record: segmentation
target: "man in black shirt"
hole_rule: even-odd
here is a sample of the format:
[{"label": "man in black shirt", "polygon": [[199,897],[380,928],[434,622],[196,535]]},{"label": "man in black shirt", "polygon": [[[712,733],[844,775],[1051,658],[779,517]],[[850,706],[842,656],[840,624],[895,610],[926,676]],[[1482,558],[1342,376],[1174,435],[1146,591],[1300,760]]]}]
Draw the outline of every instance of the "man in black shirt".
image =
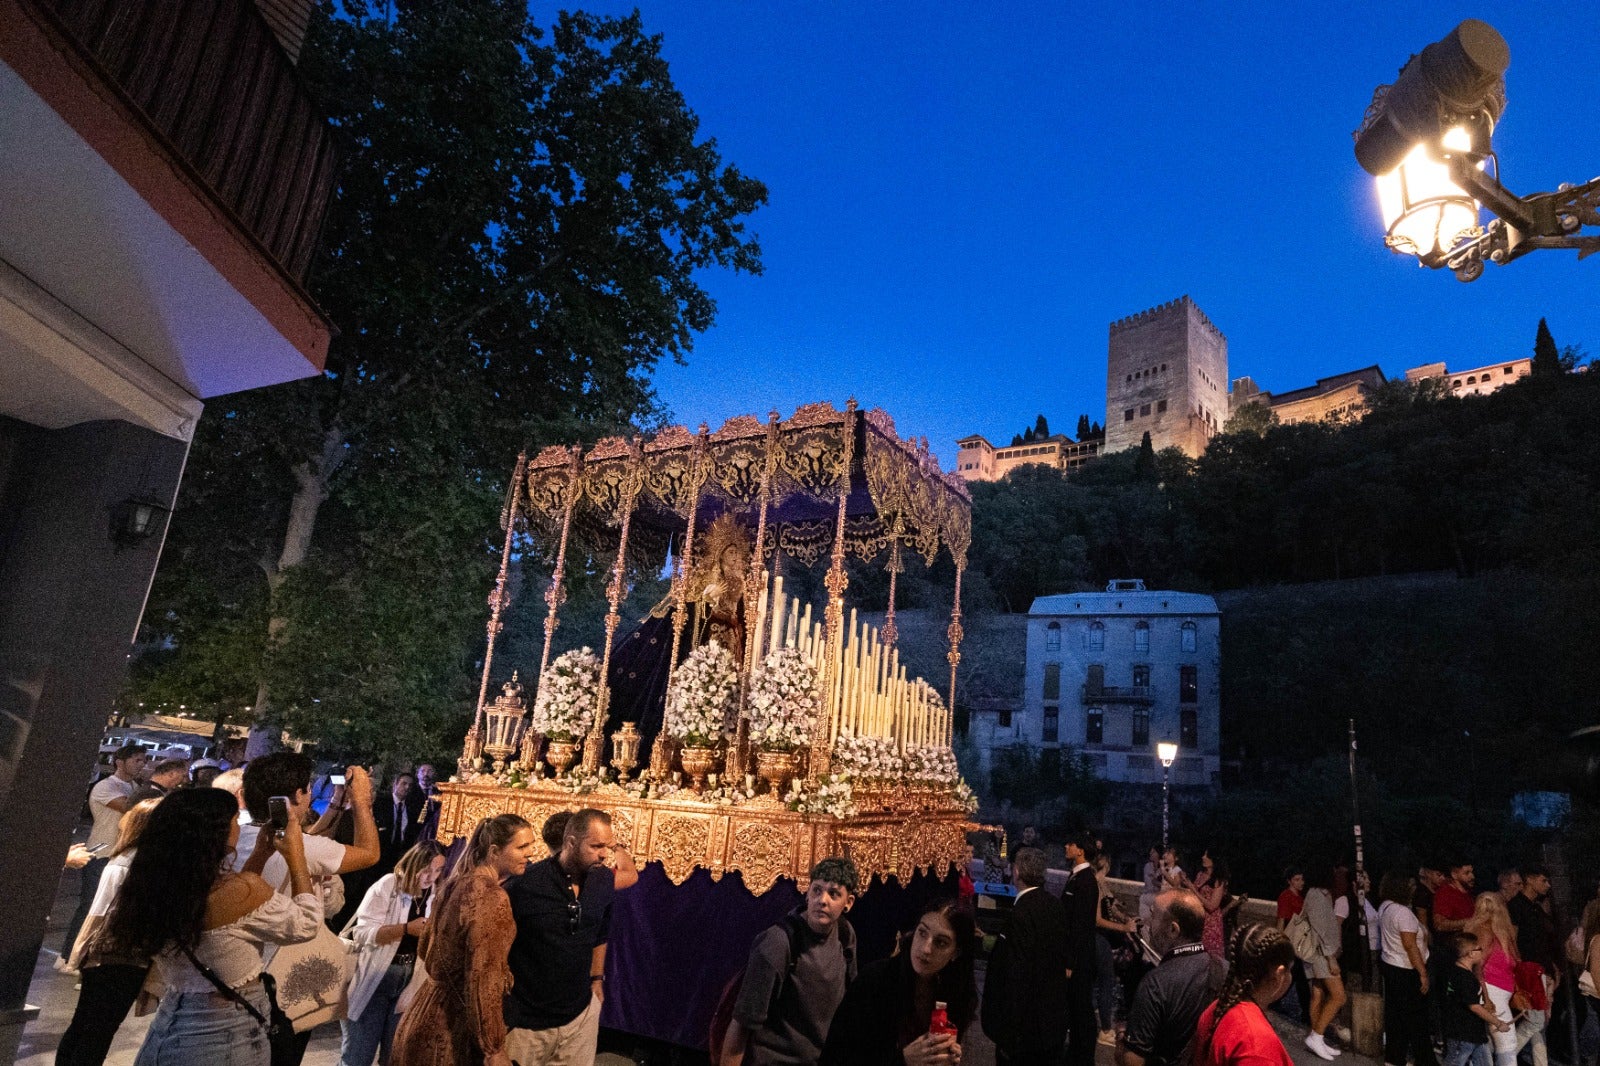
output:
[{"label": "man in black shirt", "polygon": [[1548,1060],[1544,1031],[1549,1015],[1548,1003],[1559,979],[1559,940],[1553,918],[1542,905],[1551,888],[1548,870],[1541,865],[1529,865],[1522,868],[1522,887],[1506,906],[1517,931],[1517,948],[1522,961],[1536,963],[1544,970],[1545,1009],[1530,1009],[1523,1014],[1516,1024],[1519,1052],[1523,1044],[1531,1044],[1532,1066],[1547,1066]]},{"label": "man in black shirt", "polygon": [[1067,1066],[1094,1066],[1098,1029],[1093,999],[1096,959],[1096,920],[1099,910],[1099,888],[1091,863],[1098,853],[1092,834],[1081,830],[1069,838],[1065,846],[1066,860],[1072,864],[1071,874],[1061,897],[1067,919],[1068,1030]]},{"label": "man in black shirt", "polygon": [[1188,890],[1168,890],[1158,895],[1153,903],[1149,936],[1151,946],[1162,955],[1160,964],[1140,981],[1129,1011],[1127,1026],[1116,1052],[1116,1066],[1180,1066],[1191,1058],[1189,1049],[1202,1011],[1218,996],[1224,971],[1202,946],[1205,912],[1198,895]]},{"label": "man in black shirt", "polygon": [[505,885],[518,931],[508,958],[514,981],[504,1003],[508,1055],[521,1066],[590,1066],[595,1060],[604,983],[604,966],[614,885],[612,871],[605,865],[614,844],[609,815],[596,809],[581,809],[568,820],[561,853],[534,865]]}]

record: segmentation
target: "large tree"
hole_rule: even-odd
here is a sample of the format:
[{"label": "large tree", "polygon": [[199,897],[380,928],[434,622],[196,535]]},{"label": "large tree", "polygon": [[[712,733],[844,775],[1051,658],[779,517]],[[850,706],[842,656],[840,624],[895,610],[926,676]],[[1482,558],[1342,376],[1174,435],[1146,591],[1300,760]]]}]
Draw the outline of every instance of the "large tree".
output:
[{"label": "large tree", "polygon": [[[766,198],[765,187],[724,162],[672,81],[657,38],[645,33],[641,20],[564,12],[543,29],[518,0],[413,0],[381,5],[323,2],[310,29],[300,68],[338,131],[343,153],[312,292],[339,330],[322,377],[214,402],[203,421],[149,617],[160,652],[139,676],[152,694],[169,695],[174,677],[216,682],[194,698],[221,708],[249,701],[257,720],[381,754],[437,741],[470,689],[504,478],[520,448],[599,435],[659,416],[648,375],[663,358],[681,361],[716,310],[702,283],[708,267],[759,272],[759,246],[743,222]],[[207,663],[221,657],[226,645],[227,676]]]}]

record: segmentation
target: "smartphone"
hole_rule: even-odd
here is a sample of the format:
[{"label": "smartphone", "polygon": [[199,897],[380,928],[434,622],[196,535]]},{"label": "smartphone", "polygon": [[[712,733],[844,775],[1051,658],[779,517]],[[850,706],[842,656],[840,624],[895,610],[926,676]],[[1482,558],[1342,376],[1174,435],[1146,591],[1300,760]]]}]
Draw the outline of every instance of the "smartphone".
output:
[{"label": "smartphone", "polygon": [[288,797],[280,796],[271,796],[269,800],[269,813],[268,826],[275,831],[281,832],[286,829],[290,819],[290,801]]},{"label": "smartphone", "polygon": [[343,786],[347,784],[346,775],[342,774],[331,774],[330,779],[331,783],[336,786]]}]

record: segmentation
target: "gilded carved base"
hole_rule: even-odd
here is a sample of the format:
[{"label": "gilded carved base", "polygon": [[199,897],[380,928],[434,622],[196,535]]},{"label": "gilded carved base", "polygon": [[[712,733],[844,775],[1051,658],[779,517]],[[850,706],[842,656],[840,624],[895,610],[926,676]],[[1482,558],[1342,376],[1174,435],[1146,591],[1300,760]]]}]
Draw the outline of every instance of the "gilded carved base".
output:
[{"label": "gilded carved base", "polygon": [[798,813],[767,797],[732,806],[696,800],[690,792],[648,800],[609,784],[579,796],[545,781],[533,781],[525,789],[461,783],[441,784],[438,839],[445,844],[468,834],[480,819],[506,812],[520,814],[538,829],[552,813],[588,806],[605,810],[611,815],[617,842],[627,847],[639,865],[658,861],[673,884],[682,884],[698,868],[706,868],[717,881],[728,871],[738,871],[754,896],[764,894],[783,876],[804,884],[811,867],[822,858],[843,852],[855,859],[865,887],[875,878],[895,877],[904,885],[917,871],[931,871],[940,878],[970,857],[966,834],[981,827],[970,822],[968,813],[944,794],[924,789],[888,789],[872,792],[856,816],[845,819]]}]

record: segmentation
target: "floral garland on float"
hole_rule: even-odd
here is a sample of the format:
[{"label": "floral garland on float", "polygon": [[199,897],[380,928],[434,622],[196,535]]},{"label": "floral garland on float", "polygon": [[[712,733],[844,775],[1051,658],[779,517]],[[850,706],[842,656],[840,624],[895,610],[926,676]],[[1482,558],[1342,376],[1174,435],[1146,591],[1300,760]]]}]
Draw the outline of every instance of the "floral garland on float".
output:
[{"label": "floral garland on float", "polygon": [[530,719],[530,728],[548,739],[547,758],[559,775],[564,773],[576,760],[577,746],[587,734],[593,723],[600,682],[600,661],[591,648],[587,646],[564,653],[553,660],[541,681]]},{"label": "floral garland on float", "polygon": [[662,729],[682,746],[680,758],[684,772],[691,777],[696,791],[702,791],[707,775],[715,770],[720,754],[718,750],[737,702],[738,682],[737,666],[731,653],[714,639],[694,650],[675,672],[667,692]]},{"label": "floral garland on float", "polygon": [[785,647],[771,652],[758,666],[753,676],[748,703],[749,738],[756,751],[758,775],[778,794],[800,769],[800,750],[809,747],[822,705],[819,694],[817,673],[806,657],[795,648]]}]

